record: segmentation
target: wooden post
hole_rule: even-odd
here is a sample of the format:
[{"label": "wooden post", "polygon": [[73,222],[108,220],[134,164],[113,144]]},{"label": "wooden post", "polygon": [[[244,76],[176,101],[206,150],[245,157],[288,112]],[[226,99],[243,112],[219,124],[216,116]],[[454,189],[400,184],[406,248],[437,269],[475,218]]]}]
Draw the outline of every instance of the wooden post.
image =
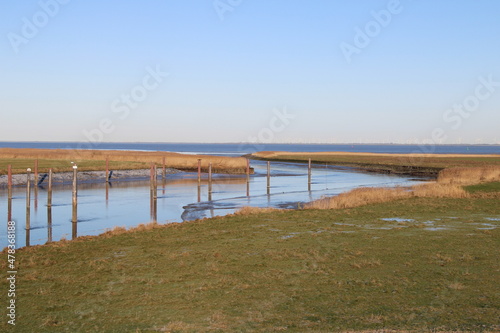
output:
[{"label": "wooden post", "polygon": [[246,160],[246,170],[247,182],[249,181],[250,177],[250,162],[248,158]]},{"label": "wooden post", "polygon": [[246,196],[249,197],[250,195],[250,162],[248,158],[246,160]]},{"label": "wooden post", "polygon": [[48,180],[48,185],[47,202],[47,207],[51,207],[52,205],[52,187],[53,175],[53,171],[50,167],[49,171]]},{"label": "wooden post", "polygon": [[153,185],[154,179],[154,165],[152,161],[150,164],[150,191],[152,192],[154,184]]},{"label": "wooden post", "polygon": [[38,182],[39,178],[38,169],[38,159],[35,159],[34,168],[34,179],[33,183],[34,191],[34,205],[35,211],[37,211],[38,205]]},{"label": "wooden post", "polygon": [[38,161],[39,163],[38,159],[35,159],[34,166],[34,185],[36,190],[36,186],[38,183]]},{"label": "wooden post", "polygon": [[198,182],[200,185],[201,181],[201,159],[198,159]]},{"label": "wooden post", "polygon": [[212,199],[212,164],[210,161],[209,165],[208,174],[208,193],[209,197],[208,200],[211,201]]},{"label": "wooden post", "polygon": [[198,203],[201,202],[201,186],[202,185],[198,184],[197,189],[197,201]]},{"label": "wooden post", "polygon": [[211,191],[212,179],[212,164],[210,161],[209,165],[208,176],[208,180],[210,188],[210,192]]},{"label": "wooden post", "polygon": [[267,191],[269,195],[270,191],[270,186],[271,188],[270,181],[271,176],[270,173],[270,161],[267,161]]},{"label": "wooden post", "polygon": [[52,242],[52,208],[51,206],[47,206],[47,230],[48,228],[47,240],[48,242]]},{"label": "wooden post", "polygon": [[165,179],[166,177],[166,159],[164,156],[162,159],[162,179]]},{"label": "wooden post", "polygon": [[154,172],[153,187],[153,222],[157,222],[157,169],[156,165],[154,165],[153,172]]},{"label": "wooden post", "polygon": [[308,191],[311,191],[312,175],[312,171],[311,158],[309,158],[308,163]]},{"label": "wooden post", "polygon": [[[72,194],[72,222],[76,224],[77,222],[77,165],[73,165],[73,175]],[[77,235],[73,236],[76,237],[76,236]]]},{"label": "wooden post", "polygon": [[30,214],[31,196],[31,191],[30,187],[31,183],[30,177],[31,179],[31,170],[29,167],[27,170],[26,195],[26,230],[29,230],[30,228]]},{"label": "wooden post", "polygon": [[157,197],[157,168],[155,164],[153,167],[153,172],[154,176],[153,181],[153,189],[154,191],[153,196],[156,201]]},{"label": "wooden post", "polygon": [[109,158],[110,157],[106,156],[106,169],[105,174],[106,182],[109,182]]},{"label": "wooden post", "polygon": [[48,242],[52,242],[52,183],[53,171],[50,167],[48,177],[48,183],[47,204],[47,229],[48,233],[47,236],[47,240]]},{"label": "wooden post", "polygon": [[12,166],[10,165],[8,165],[8,198],[12,199]]}]

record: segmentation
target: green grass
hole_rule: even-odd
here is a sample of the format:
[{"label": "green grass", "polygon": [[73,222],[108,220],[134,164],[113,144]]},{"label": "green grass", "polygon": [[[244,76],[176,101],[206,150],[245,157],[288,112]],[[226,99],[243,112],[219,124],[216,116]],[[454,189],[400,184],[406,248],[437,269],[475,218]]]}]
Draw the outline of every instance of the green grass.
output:
[{"label": "green grass", "polygon": [[[27,168],[31,168],[34,172],[34,159],[8,158],[0,158],[0,175],[7,174],[8,165],[12,165],[13,173],[25,173]],[[67,160],[53,159],[39,159],[38,164],[39,172],[47,172],[50,167],[56,172],[71,171],[72,167],[71,161]],[[111,170],[136,169],[149,168],[149,164],[140,162],[132,162],[110,161],[109,164]],[[86,171],[90,171],[105,170],[106,162],[97,160],[77,160],[78,164],[79,170]]]},{"label": "green grass", "polygon": [[[184,332],[308,332],[336,332],[344,330],[406,329],[421,332],[428,330],[492,331],[497,329],[500,305],[499,284],[500,229],[489,229],[492,224],[499,225],[500,209],[497,198],[435,199],[419,198],[343,210],[303,210],[218,218],[142,231],[103,236],[18,250],[18,314],[16,332],[157,332],[161,331]],[[405,218],[413,221],[387,221],[382,218]],[[1,279],[0,288],[7,291],[6,279]],[[4,317],[0,330],[9,331]]]},{"label": "green grass", "polygon": [[464,187],[465,190],[471,193],[484,192],[500,192],[500,182],[490,182],[492,183],[488,183],[473,185]]}]

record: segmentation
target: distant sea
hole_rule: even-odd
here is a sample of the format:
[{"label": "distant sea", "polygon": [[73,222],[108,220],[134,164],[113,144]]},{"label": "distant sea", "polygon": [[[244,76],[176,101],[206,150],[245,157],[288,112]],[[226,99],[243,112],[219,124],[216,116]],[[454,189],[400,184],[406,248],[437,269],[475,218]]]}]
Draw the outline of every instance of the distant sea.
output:
[{"label": "distant sea", "polygon": [[100,143],[92,144],[88,143],[66,142],[0,142],[0,148],[34,148],[57,149],[76,149],[80,148],[87,149],[110,150],[163,151],[184,153],[191,154],[202,154],[235,156],[239,156],[259,151],[317,152],[329,151],[350,152],[391,153],[397,154],[400,153],[428,153],[451,154],[500,154],[500,145],[413,145],[391,144],[288,144],[234,143]]}]

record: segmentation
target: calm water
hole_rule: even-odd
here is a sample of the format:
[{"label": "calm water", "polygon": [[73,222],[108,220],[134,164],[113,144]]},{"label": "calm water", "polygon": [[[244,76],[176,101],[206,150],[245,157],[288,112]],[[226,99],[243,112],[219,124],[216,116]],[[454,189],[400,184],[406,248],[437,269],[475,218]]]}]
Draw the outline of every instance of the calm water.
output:
[{"label": "calm water", "polygon": [[[301,202],[305,202],[319,198],[325,195],[335,195],[359,186],[391,186],[412,184],[416,180],[405,177],[362,173],[347,168],[339,169],[318,165],[314,165],[311,192],[307,189],[307,166],[302,164],[284,163],[272,163],[271,186],[268,193],[267,188],[266,167],[264,163],[256,161],[251,163],[256,172],[251,177],[247,188],[246,176],[215,176],[210,196],[206,177],[198,187],[197,177],[195,173],[184,173],[167,176],[167,180],[159,180],[157,206],[157,218],[159,223],[173,223],[200,218],[226,215],[243,206],[294,208]],[[31,199],[31,228],[27,234],[25,228],[26,197],[24,188],[14,188],[12,207],[12,220],[17,222],[17,246],[42,244],[50,240],[71,239],[76,235],[96,235],[116,226],[132,227],[152,220],[150,202],[149,181],[125,181],[109,185],[103,184],[80,184],[78,195],[78,223],[71,223],[72,211],[71,186],[55,186],[53,192],[52,221],[48,220],[47,191],[42,187],[32,190]],[[7,190],[3,188],[0,192],[0,211],[6,221],[8,218]],[[6,226],[5,222],[0,238],[0,247],[7,246]]]},{"label": "calm water", "polygon": [[[419,180],[407,177],[363,173],[347,168],[335,168],[322,165],[314,165],[311,191],[307,190],[307,165],[290,163],[272,163],[271,188],[267,192],[266,166],[263,162],[251,161],[255,172],[247,186],[246,176],[215,176],[211,194],[209,194],[206,178],[199,187],[195,173],[183,173],[167,176],[166,180],[159,180],[157,207],[157,219],[159,223],[176,223],[188,220],[229,214],[244,206],[293,208],[302,202],[307,202],[328,195],[334,195],[361,186],[386,186],[409,185]],[[112,184],[80,184],[78,198],[78,223],[72,223],[71,186],[54,186],[53,202],[50,219],[46,205],[47,191],[42,186],[31,191],[31,227],[29,231],[25,230],[26,196],[25,188],[15,188],[12,204],[12,219],[17,223],[16,234],[17,246],[42,244],[50,240],[71,239],[76,236],[99,234],[116,226],[131,227],[152,221],[149,181],[126,181]],[[300,145],[268,144],[262,145],[222,144],[104,143],[90,148],[99,149],[150,150],[237,156],[261,150],[304,151],[344,151],[394,153],[430,152],[432,148],[406,145]],[[433,146],[435,153],[457,153],[500,154],[499,146],[451,146]],[[80,148],[74,143],[0,143],[0,147],[31,148]],[[6,222],[8,218],[7,188],[0,188],[0,212]],[[7,244],[7,227],[5,222],[1,228],[0,246],[4,248]]]}]

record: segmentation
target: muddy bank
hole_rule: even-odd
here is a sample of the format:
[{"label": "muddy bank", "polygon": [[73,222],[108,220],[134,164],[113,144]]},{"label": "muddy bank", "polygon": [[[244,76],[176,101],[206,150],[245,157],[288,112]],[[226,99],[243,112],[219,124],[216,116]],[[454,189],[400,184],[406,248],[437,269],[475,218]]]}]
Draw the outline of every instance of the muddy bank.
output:
[{"label": "muddy bank", "polygon": [[[150,175],[150,169],[138,169],[136,170],[123,170],[111,171],[110,181],[114,182],[132,180],[136,180],[149,179]],[[78,182],[91,183],[105,182],[106,178],[105,171],[82,171],[78,173]],[[59,173],[53,173],[53,185],[71,183],[73,178],[73,172],[61,172]],[[12,177],[13,186],[25,185],[27,178],[26,174],[14,174]],[[46,173],[40,173],[35,183],[42,185],[47,184],[48,178]],[[7,175],[0,175],[0,186],[7,186],[8,182]],[[166,168],[166,175],[181,173],[183,171],[171,168]],[[163,169],[157,169],[157,176],[161,177],[163,173]],[[31,178],[32,182],[34,177],[32,174]]]},{"label": "muddy bank", "polygon": [[[440,171],[444,169],[440,167],[418,166],[409,164],[407,165],[398,165],[378,163],[367,163],[344,161],[327,161],[320,159],[316,159],[311,155],[311,163],[316,164],[344,167],[349,167],[368,172],[383,174],[391,174],[405,176],[425,177],[433,179],[437,178]],[[244,157],[254,160],[269,161],[285,162],[298,163],[308,163],[308,161],[303,158],[294,158],[289,156],[283,157],[268,157],[260,156],[258,154],[253,154],[245,155]]]}]

